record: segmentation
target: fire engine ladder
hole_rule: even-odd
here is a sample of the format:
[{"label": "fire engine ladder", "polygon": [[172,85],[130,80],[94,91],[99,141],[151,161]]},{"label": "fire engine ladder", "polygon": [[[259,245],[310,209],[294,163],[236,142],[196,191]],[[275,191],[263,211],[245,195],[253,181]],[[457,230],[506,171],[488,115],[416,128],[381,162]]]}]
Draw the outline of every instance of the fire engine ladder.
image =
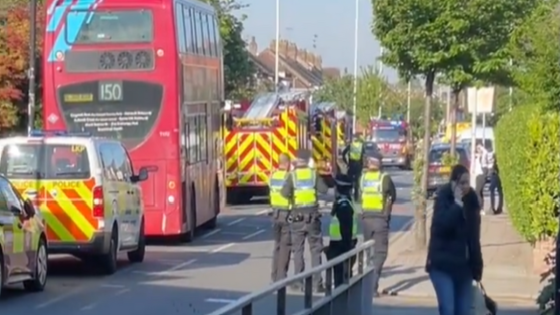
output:
[{"label": "fire engine ladder", "polygon": [[259,96],[255,99],[245,113],[242,119],[258,119],[262,118],[267,117],[277,104],[279,99],[279,95],[275,93],[268,93]]}]

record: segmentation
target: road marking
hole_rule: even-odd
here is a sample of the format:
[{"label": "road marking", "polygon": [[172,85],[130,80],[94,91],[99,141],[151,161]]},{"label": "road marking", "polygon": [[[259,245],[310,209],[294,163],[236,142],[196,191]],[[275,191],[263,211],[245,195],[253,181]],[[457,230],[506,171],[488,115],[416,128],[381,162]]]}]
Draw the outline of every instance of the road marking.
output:
[{"label": "road marking", "polygon": [[245,233],[239,232],[233,232],[226,231],[222,232],[223,235],[227,235],[238,236],[246,235]]},{"label": "road marking", "polygon": [[227,224],[227,226],[232,226],[237,224],[245,220],[245,218],[242,218],[235,220]]},{"label": "road marking", "polygon": [[209,252],[212,253],[217,253],[229,248],[236,245],[236,243],[231,243],[224,245]]},{"label": "road marking", "polygon": [[35,309],[39,309],[47,307],[51,305],[59,302],[63,300],[79,293],[85,289],[84,287],[78,287],[72,291],[68,292],[57,297],[49,300],[43,303],[36,306]]},{"label": "road marking", "polygon": [[101,284],[100,287],[108,288],[112,288],[121,289],[126,287],[123,285],[107,283],[105,284]]},{"label": "road marking", "polygon": [[268,214],[270,210],[269,209],[265,209],[265,210],[260,211],[254,214],[257,215],[261,215]]},{"label": "road marking", "polygon": [[204,301],[211,303],[229,304],[236,302],[238,300],[226,299],[213,298],[209,298]]},{"label": "road marking", "polygon": [[82,311],[88,311],[93,309],[96,305],[96,303],[92,303],[94,304],[90,304],[85,306],[80,309]]},{"label": "road marking", "polygon": [[255,232],[250,234],[243,237],[242,240],[247,240],[254,237],[259,235],[265,232],[265,230],[259,230]]},{"label": "road marking", "polygon": [[124,294],[131,291],[129,290],[131,289],[123,289],[115,293],[115,296],[118,296]]},{"label": "road marking", "polygon": [[216,229],[212,231],[201,236],[200,237],[199,239],[205,239],[210,237],[222,231],[220,230],[222,229],[217,228],[219,229]]}]

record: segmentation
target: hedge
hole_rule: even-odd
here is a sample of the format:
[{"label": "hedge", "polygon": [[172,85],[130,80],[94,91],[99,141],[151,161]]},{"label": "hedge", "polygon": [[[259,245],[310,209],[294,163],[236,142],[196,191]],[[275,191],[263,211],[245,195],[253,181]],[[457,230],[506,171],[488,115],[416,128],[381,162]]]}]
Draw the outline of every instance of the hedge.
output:
[{"label": "hedge", "polygon": [[560,115],[555,112],[543,112],[540,106],[520,106],[503,117],[499,122],[496,128],[496,153],[507,209],[515,227],[525,239],[531,242],[556,235],[558,227],[557,215],[558,207],[557,199],[560,195],[560,184],[559,180],[560,168]]}]

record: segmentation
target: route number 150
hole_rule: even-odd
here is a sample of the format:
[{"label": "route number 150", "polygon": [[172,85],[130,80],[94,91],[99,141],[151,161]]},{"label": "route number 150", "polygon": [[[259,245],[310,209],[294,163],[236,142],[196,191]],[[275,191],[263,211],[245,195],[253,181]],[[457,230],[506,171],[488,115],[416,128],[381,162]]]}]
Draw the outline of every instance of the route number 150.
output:
[{"label": "route number 150", "polygon": [[99,82],[99,101],[108,101],[112,102],[117,101],[123,101],[123,91],[122,82],[114,81],[109,82],[105,81]]}]

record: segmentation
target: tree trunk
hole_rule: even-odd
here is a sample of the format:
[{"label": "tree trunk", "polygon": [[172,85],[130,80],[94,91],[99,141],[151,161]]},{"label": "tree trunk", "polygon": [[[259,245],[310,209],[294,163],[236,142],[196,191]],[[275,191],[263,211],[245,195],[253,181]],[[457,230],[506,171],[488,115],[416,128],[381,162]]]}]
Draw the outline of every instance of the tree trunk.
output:
[{"label": "tree trunk", "polygon": [[427,237],[426,232],[427,194],[428,196],[428,170],[429,162],[428,164],[431,133],[431,111],[433,92],[433,87],[435,76],[435,72],[431,72],[426,75],[425,86],[426,95],[425,100],[424,127],[423,152],[421,191],[420,201],[418,204],[415,211],[415,233],[416,247],[418,250],[422,250],[426,248]]},{"label": "tree trunk", "polygon": [[452,103],[450,116],[451,136],[451,146],[450,150],[451,156],[454,156],[456,152],[457,124],[457,114],[459,102],[459,97],[461,90],[462,89],[453,89],[452,92]]}]

